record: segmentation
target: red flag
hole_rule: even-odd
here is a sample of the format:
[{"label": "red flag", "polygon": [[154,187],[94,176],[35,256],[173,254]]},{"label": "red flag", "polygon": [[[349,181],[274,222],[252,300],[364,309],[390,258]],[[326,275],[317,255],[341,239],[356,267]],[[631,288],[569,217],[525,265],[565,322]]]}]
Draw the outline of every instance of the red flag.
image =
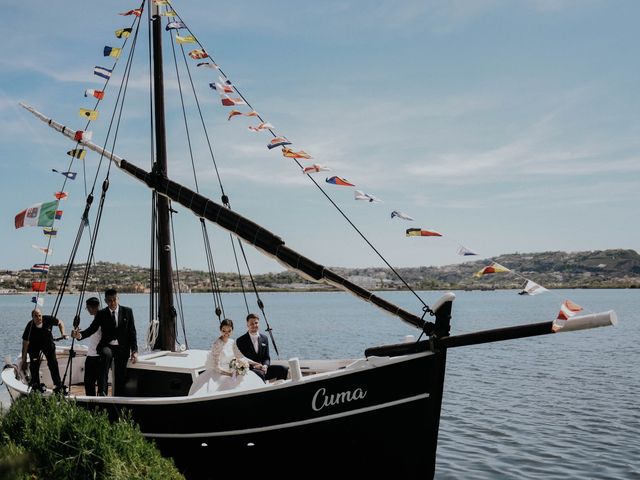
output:
[{"label": "red flag", "polygon": [[140,17],[142,13],[142,9],[135,9],[125,12],[119,13],[119,15],[127,16],[131,15],[135,15],[136,17]]},{"label": "red flag", "polygon": [[191,51],[187,54],[193,59],[203,59],[208,57],[209,56],[204,49],[196,49]]},{"label": "red flag", "polygon": [[68,198],[68,193],[66,192],[55,192],[54,197],[59,200],[62,200]]},{"label": "red flag", "polygon": [[565,300],[562,304],[559,312],[557,317],[554,321],[552,325],[552,331],[555,333],[562,329],[568,320],[572,317],[584,309],[582,307],[569,300]]},{"label": "red flag", "polygon": [[45,292],[46,290],[46,286],[47,282],[45,281],[32,281],[32,291],[35,292]]}]

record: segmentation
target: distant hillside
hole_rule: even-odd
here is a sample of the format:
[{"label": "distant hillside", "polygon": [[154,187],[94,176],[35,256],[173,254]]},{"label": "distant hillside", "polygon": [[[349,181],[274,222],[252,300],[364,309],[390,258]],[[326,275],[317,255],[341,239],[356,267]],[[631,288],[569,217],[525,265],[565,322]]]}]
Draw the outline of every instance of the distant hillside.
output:
[{"label": "distant hillside", "polygon": [[[526,277],[548,288],[640,288],[640,256],[635,250],[615,250],[571,252],[514,253],[486,259],[439,267],[398,268],[399,273],[414,289],[489,289],[520,288]],[[117,286],[121,292],[141,293],[149,290],[149,272],[147,268],[99,261],[91,271],[88,283],[88,291],[101,291],[108,286]],[[336,267],[332,269],[368,289],[397,289],[404,287],[388,268],[344,268]],[[287,271],[253,276],[261,290],[329,290],[333,287],[307,282],[296,274]],[[35,275],[26,270],[16,271],[0,271],[0,293],[29,292]],[[202,292],[211,291],[208,272],[187,269],[179,272],[180,289],[185,292]],[[220,273],[218,279],[222,291],[236,291],[240,289],[240,281],[235,273]],[[58,289],[64,270],[64,266],[52,266],[48,278],[48,292],[53,293]],[[494,261],[512,270],[512,272],[475,277],[474,273]],[[74,267],[67,290],[72,292],[80,288],[84,265],[80,264]],[[246,288],[251,288],[248,277],[243,276],[242,281]]]}]

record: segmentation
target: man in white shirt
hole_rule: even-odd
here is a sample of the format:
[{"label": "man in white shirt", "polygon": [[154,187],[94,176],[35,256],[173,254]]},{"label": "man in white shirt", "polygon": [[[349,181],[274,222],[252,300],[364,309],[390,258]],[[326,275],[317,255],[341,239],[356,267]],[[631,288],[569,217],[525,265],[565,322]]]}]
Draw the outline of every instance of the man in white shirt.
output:
[{"label": "man in white shirt", "polygon": [[[88,396],[96,396],[96,382],[98,388],[97,395],[107,396],[107,385],[105,384],[103,372],[103,361],[97,351],[97,348],[102,336],[100,327],[95,334],[89,337],[87,345],[88,348],[85,361],[84,372],[84,380],[85,394]],[[90,315],[95,316],[99,310],[100,306],[100,300],[96,297],[92,297],[86,300],[86,308]]]}]

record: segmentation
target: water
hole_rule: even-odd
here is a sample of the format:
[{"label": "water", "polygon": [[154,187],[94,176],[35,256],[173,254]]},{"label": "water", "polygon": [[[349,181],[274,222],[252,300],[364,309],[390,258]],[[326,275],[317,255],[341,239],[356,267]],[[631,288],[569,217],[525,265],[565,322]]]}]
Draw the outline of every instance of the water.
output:
[{"label": "water", "polygon": [[[617,327],[530,338],[506,342],[451,349],[449,353],[436,466],[436,479],[640,479],[640,409],[637,404],[640,390],[640,354],[637,344],[640,339],[640,290],[559,290],[535,297],[520,297],[513,291],[475,292],[456,292],[452,324],[452,334],[554,319],[562,300],[568,298],[592,311],[616,310],[621,321]],[[328,358],[361,356],[366,347],[401,341],[406,334],[417,334],[416,330],[347,294],[337,293],[272,293],[262,295],[268,318],[273,327],[281,358]],[[211,294],[193,294],[184,297],[189,348],[208,348],[217,334],[217,323],[212,317]],[[27,296],[0,296],[0,308],[3,313],[0,354],[14,356],[20,352],[20,336],[29,316],[30,305]],[[121,295],[121,303],[134,309],[141,351],[144,344],[148,299],[142,295]],[[246,310],[241,294],[225,295],[226,315],[236,321],[236,337],[244,331]],[[388,292],[381,295],[413,311],[420,311],[415,296],[401,292]],[[59,316],[69,327],[77,297],[68,296]],[[420,295],[431,304],[440,296],[440,292],[425,292]],[[0,400],[8,402],[7,390],[0,390]],[[47,305],[53,304],[53,297],[47,297]]]}]

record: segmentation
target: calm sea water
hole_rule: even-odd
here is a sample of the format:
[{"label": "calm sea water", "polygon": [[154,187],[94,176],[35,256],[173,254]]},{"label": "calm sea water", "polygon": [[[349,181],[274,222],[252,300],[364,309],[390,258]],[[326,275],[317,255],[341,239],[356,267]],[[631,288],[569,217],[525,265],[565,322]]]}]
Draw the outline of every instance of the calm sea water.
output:
[{"label": "calm sea water", "polygon": [[[551,320],[555,317],[562,301],[567,298],[594,312],[615,309],[620,319],[619,326],[453,349],[449,350],[436,470],[436,479],[640,479],[640,409],[638,405],[640,389],[640,290],[557,290],[533,298],[518,296],[515,291],[457,292],[452,321],[452,334]],[[368,346],[399,342],[408,334],[417,334],[416,330],[347,294],[337,293],[272,293],[262,295],[282,358],[328,358],[361,356]],[[212,296],[205,294],[192,294],[183,297],[189,348],[208,348],[217,334],[217,322],[213,317]],[[30,305],[28,296],[0,296],[1,323],[0,354],[15,357],[20,351],[20,335],[29,317]],[[148,321],[148,298],[142,295],[121,295],[121,303],[134,308],[140,348],[144,345],[145,327]],[[236,336],[243,333],[246,310],[241,294],[231,294],[224,297],[226,316],[236,320]],[[419,311],[418,301],[411,294],[387,291],[383,296],[413,311]],[[77,297],[67,296],[59,315],[69,326]],[[420,292],[426,303],[433,303],[441,292]],[[7,403],[8,397],[2,385],[0,400]],[[255,300],[250,299],[250,309],[255,309]],[[53,297],[47,297],[48,304],[53,304]]]}]

